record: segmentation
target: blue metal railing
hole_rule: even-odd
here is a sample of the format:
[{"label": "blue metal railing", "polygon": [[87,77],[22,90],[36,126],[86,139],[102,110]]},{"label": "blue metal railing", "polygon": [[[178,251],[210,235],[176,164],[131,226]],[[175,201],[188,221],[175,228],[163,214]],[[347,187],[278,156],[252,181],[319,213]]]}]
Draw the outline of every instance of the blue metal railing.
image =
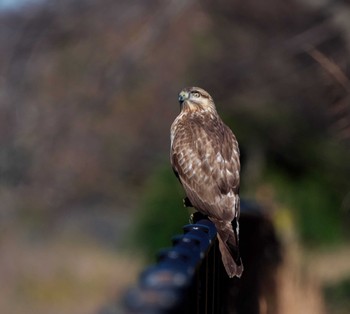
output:
[{"label": "blue metal railing", "polygon": [[216,230],[214,224],[210,221],[206,219],[202,219],[193,224],[183,226],[184,234],[173,237],[173,247],[160,251],[157,264],[148,268],[141,274],[138,286],[128,292],[125,299],[125,307],[128,313],[181,313],[217,313],[219,292],[219,280],[218,275],[221,270],[221,260],[216,241]]},{"label": "blue metal railing", "polygon": [[197,212],[194,217],[194,224],[183,226],[184,234],[173,237],[173,244],[171,248],[160,250],[156,264],[145,269],[141,275],[137,284],[134,288],[130,289],[123,300],[123,314],[171,314],[175,313],[196,314],[229,314],[233,313],[256,314],[260,313],[261,298],[266,298],[270,313],[276,313],[276,270],[281,261],[281,248],[272,223],[265,211],[255,203],[241,201],[240,231],[240,245],[242,258],[245,269],[241,279],[234,278],[229,279],[223,267],[214,224]]}]

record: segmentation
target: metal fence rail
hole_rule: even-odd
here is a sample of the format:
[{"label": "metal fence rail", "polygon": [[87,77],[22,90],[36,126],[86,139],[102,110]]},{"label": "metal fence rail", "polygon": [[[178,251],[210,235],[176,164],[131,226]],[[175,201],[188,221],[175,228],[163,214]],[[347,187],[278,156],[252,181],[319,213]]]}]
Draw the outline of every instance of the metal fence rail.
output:
[{"label": "metal fence rail", "polygon": [[130,290],[127,294],[125,300],[125,308],[128,313],[181,313],[219,313],[220,297],[220,274],[222,271],[221,260],[216,237],[216,230],[214,224],[210,221],[206,219],[202,219],[194,223],[183,227],[184,234],[173,237],[173,245],[171,248],[162,250],[159,254],[157,264],[148,268],[141,274],[138,286]]},{"label": "metal fence rail", "polygon": [[276,313],[276,270],[281,261],[281,248],[275,233],[274,227],[269,218],[260,207],[253,203],[243,201],[241,205],[240,230],[240,243],[241,253],[245,269],[241,279],[234,278],[229,279],[222,264],[221,257],[216,236],[216,229],[213,223],[198,213],[194,216],[194,224],[183,226],[184,234],[173,237],[173,247],[160,251],[157,263],[143,271],[136,286],[128,291],[123,301],[123,314],[171,314],[175,313],[196,314],[229,314],[233,313],[256,314],[261,313],[261,300],[264,300],[268,313]]}]

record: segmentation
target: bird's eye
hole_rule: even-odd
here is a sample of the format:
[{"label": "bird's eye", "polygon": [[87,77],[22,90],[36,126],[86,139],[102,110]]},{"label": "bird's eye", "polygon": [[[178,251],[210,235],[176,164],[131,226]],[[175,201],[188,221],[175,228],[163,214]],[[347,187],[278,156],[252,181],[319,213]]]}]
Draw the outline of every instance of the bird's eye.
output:
[{"label": "bird's eye", "polygon": [[198,92],[193,92],[192,95],[197,98],[201,97],[200,96],[200,93]]}]

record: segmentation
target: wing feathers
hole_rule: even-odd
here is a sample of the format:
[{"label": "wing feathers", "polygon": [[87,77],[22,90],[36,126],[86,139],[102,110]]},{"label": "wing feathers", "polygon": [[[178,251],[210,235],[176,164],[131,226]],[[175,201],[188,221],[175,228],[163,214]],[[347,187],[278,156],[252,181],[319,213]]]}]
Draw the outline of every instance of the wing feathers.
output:
[{"label": "wing feathers", "polygon": [[[235,195],[238,191],[239,181],[239,169],[240,171],[238,144],[232,132],[221,120],[218,116],[212,116],[210,121],[205,121],[207,117],[203,115],[194,114],[184,116],[178,121],[176,127],[171,127],[174,133],[172,147],[171,163],[173,167],[178,174],[180,179],[191,202],[198,210],[209,212],[217,212],[220,218],[225,211],[224,216],[235,216],[236,206]],[[228,208],[222,208],[223,205]]]}]

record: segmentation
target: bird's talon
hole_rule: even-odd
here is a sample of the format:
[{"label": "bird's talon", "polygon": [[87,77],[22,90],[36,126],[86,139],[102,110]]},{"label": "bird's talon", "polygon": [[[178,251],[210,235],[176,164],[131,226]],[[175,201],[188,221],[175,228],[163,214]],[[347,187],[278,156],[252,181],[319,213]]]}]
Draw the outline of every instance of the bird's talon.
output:
[{"label": "bird's talon", "polygon": [[183,203],[184,207],[193,207],[193,206],[189,199],[187,198],[189,197],[185,197],[183,200]]}]

